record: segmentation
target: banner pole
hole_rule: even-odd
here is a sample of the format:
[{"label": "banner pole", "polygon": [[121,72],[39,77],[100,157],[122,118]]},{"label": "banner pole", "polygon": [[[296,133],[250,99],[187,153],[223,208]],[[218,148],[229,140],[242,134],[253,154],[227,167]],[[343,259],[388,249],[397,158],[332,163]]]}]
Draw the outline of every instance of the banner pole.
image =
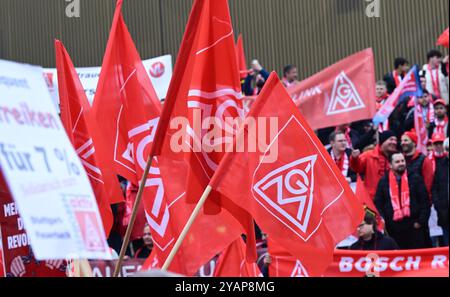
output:
[{"label": "banner pole", "polygon": [[178,251],[185,238],[193,223],[197,217],[199,213],[210,193],[212,189],[212,187],[208,185],[205,190],[197,204],[185,226],[182,231],[170,253],[161,269],[163,271],[167,271],[168,267],[169,267],[173,260],[175,255]]},{"label": "banner pole", "polygon": [[132,213],[129,224],[128,224],[126,232],[121,249],[119,257],[114,270],[113,277],[117,277],[119,273],[127,247],[135,221],[137,214],[138,207],[142,199],[143,193],[145,186],[146,180],[152,164],[153,156],[151,153],[148,160],[142,177],[140,183],[136,199],[133,208]]}]

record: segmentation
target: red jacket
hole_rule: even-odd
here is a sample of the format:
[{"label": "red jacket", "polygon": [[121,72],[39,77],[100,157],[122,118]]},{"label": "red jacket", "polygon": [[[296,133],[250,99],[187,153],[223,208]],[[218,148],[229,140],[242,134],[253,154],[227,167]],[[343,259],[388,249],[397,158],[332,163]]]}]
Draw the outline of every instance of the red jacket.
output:
[{"label": "red jacket", "polygon": [[361,154],[358,158],[350,157],[350,166],[352,170],[359,174],[364,175],[364,184],[371,198],[374,199],[376,193],[377,187],[379,181],[385,174],[389,169],[389,163],[388,159],[381,151],[379,145],[374,149]]}]

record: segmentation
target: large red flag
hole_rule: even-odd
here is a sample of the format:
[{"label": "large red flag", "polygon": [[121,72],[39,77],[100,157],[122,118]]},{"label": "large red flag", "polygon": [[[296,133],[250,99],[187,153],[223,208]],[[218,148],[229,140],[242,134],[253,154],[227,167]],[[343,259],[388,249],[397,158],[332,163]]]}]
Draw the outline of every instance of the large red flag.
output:
[{"label": "large red flag", "polygon": [[242,80],[246,78],[249,72],[247,68],[247,64],[246,59],[243,42],[242,35],[240,34],[237,41],[236,48],[236,52],[239,70],[240,75],[240,79]]},{"label": "large red flag", "polygon": [[[346,181],[327,152],[294,104],[276,74],[272,73],[236,137],[236,152],[245,148],[244,153],[230,152],[225,156],[210,183],[212,187],[251,212],[257,223],[266,234],[302,261],[309,275],[319,276],[332,260],[334,247],[356,229],[363,217],[363,209]],[[266,122],[271,119],[269,129],[271,136],[268,137]],[[273,118],[277,119],[278,126],[272,123]],[[270,143],[267,147],[256,145]]]},{"label": "large red flag", "polygon": [[373,200],[369,194],[365,186],[363,181],[359,175],[358,175],[357,179],[355,195],[359,200],[362,205],[366,207],[377,215],[379,215],[377,209],[374,204]]},{"label": "large red flag", "polygon": [[91,113],[91,108],[81,83],[69,55],[61,42],[57,40],[55,41],[56,61],[58,76],[61,118],[67,134],[73,145],[87,173],[94,192],[107,236],[111,229],[113,222],[113,217],[110,203],[117,202],[123,200],[117,177],[99,153],[99,144],[93,142],[92,133],[94,124]]},{"label": "large red flag", "polygon": [[214,272],[214,277],[262,277],[262,274],[258,267],[256,263],[248,263],[245,259],[245,245],[242,239],[238,238],[223,251],[220,255],[218,259],[216,264],[216,268]]},{"label": "large red flag", "polygon": [[[184,36],[158,129],[155,136],[154,153],[157,157],[164,180],[166,191],[172,193],[185,193],[185,202],[196,203],[204,191],[224,154],[226,144],[231,141],[236,128],[224,120],[228,117],[242,119],[244,115],[242,96],[233,35],[233,29],[227,0],[195,0]],[[226,239],[210,251],[220,252],[244,231],[248,236],[248,250],[249,260],[256,257],[253,220],[247,212],[229,200],[213,191],[204,205],[205,214],[216,215],[220,213],[222,222],[230,226]],[[219,127],[220,137],[206,140],[216,129],[203,126],[211,116],[219,121],[215,128]],[[234,228],[236,218],[242,227]],[[222,206],[228,211],[220,211]],[[185,119],[184,124],[178,119]],[[227,213],[231,213],[234,219]]]},{"label": "large red flag", "polygon": [[[102,124],[103,138],[111,150],[105,152],[116,168],[117,173],[125,177],[137,186],[142,176],[153,142],[161,111],[161,105],[143,66],[135,46],[124,22],[121,12],[122,1],[118,1],[93,107],[98,122]],[[143,199],[146,219],[151,228],[155,246],[151,264],[157,267],[161,267],[192,212],[195,205],[186,203],[185,184],[179,180],[186,175],[177,164],[170,164],[164,183],[158,167],[161,163],[155,158],[146,181]],[[200,215],[168,270],[185,275],[193,276],[200,267],[218,253],[241,233],[239,225],[230,215],[223,214],[210,217]],[[174,76],[175,82],[181,76]],[[166,102],[170,103],[169,95]]]},{"label": "large red flag", "polygon": [[308,123],[313,129],[317,129],[345,124],[364,119],[372,119],[376,111],[376,102],[373,100],[375,92],[375,72],[373,50],[369,48],[344,59],[307,79],[297,84],[288,90],[289,93]]}]

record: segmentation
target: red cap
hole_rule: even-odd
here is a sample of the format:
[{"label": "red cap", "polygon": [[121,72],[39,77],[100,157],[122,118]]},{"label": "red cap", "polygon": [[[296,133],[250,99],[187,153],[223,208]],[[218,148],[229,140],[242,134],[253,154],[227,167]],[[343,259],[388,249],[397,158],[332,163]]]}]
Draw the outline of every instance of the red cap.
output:
[{"label": "red cap", "polygon": [[432,142],[433,144],[439,142],[444,142],[445,140],[445,136],[441,133],[434,133],[432,137]]},{"label": "red cap", "polygon": [[416,145],[418,142],[418,138],[417,134],[413,131],[408,131],[403,134],[403,135],[409,137],[413,143],[414,142]]},{"label": "red cap", "polygon": [[442,99],[436,99],[433,104],[435,106],[439,104],[441,104],[445,106],[446,106],[446,104],[444,100]]}]

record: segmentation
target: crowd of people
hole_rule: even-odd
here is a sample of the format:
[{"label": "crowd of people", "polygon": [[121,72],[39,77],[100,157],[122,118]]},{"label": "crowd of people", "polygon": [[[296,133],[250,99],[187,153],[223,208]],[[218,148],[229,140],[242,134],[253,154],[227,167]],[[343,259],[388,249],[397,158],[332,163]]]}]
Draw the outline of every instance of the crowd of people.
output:
[{"label": "crowd of people", "polygon": [[[449,213],[448,206],[449,170],[448,109],[449,92],[448,85],[448,57],[436,50],[431,50],[427,56],[427,62],[419,73],[423,96],[419,98],[412,97],[400,103],[386,122],[374,127],[371,119],[318,130],[317,135],[348,182],[353,184],[360,177],[376,209],[366,208],[365,218],[354,232],[359,239],[347,248],[357,250],[381,250],[414,249],[448,246]],[[406,58],[399,57],[394,60],[393,70],[376,83],[376,93],[373,98],[379,110],[412,67]],[[126,226],[123,222],[127,220],[138,188],[122,180],[128,204],[114,206],[116,222],[108,242],[118,253]],[[145,222],[145,217],[142,207],[126,257],[147,258],[151,252],[153,245],[149,226]],[[247,96],[259,95],[270,72],[263,68],[257,60],[253,60],[247,76],[242,79],[242,93]],[[415,118],[418,114],[423,118],[427,131],[428,141],[426,151],[419,149],[418,133],[415,129]],[[298,67],[288,64],[283,71],[282,83],[288,88],[298,83]],[[443,233],[437,237],[431,237],[429,223],[432,212],[437,212],[437,223]],[[256,226],[257,235],[260,247],[266,247],[266,235]],[[270,263],[270,255],[265,258],[266,264]]]}]

